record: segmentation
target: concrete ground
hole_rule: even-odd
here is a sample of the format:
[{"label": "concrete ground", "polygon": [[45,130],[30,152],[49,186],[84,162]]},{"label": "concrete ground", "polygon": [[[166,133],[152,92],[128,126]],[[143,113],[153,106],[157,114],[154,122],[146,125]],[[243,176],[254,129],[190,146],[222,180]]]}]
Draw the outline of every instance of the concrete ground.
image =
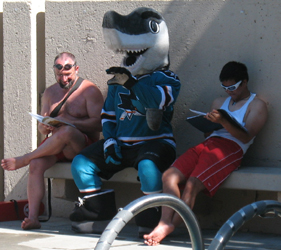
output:
[{"label": "concrete ground", "polygon": [[[96,234],[78,234],[71,230],[71,223],[68,219],[52,217],[48,222],[43,222],[40,230],[25,231],[20,228],[21,221],[0,222],[0,250],[17,250],[34,249],[47,250],[52,249],[63,250],[79,250],[94,249],[99,239],[100,235]],[[152,247],[146,246],[141,239],[138,238],[138,231],[136,226],[132,223],[125,226],[114,241],[110,249],[121,250],[138,250],[149,249],[153,250],[178,249],[192,249],[187,230],[184,228],[179,228],[163,241],[160,245]],[[270,249],[281,250],[281,236],[279,235],[237,232],[230,240],[225,248],[229,250],[240,249],[245,249],[266,250]],[[207,250],[217,231],[207,230],[202,231],[205,248]]]}]

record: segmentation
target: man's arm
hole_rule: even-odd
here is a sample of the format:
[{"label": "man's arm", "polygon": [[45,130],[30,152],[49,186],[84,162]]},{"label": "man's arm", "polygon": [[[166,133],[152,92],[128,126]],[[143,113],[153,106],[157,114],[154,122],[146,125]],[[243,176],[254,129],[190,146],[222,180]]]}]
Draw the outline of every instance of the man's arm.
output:
[{"label": "man's arm", "polygon": [[[46,89],[43,94],[41,102],[41,115],[44,116],[49,116],[50,108],[50,101],[49,96],[50,92],[49,89]],[[53,127],[52,126],[48,126],[42,123],[38,123],[38,129],[41,134],[46,135],[50,133],[53,129]]]},{"label": "man's arm", "polygon": [[248,141],[250,141],[253,137],[257,135],[264,125],[267,119],[267,115],[268,113],[266,103],[260,99],[256,97],[249,105],[248,111],[245,118],[245,127],[248,131],[248,137],[249,137]]},{"label": "man's arm", "polygon": [[249,105],[247,112],[244,119],[245,123],[245,128],[247,129],[248,133],[238,128],[233,125],[226,119],[216,110],[222,105],[218,105],[221,103],[220,99],[215,100],[212,106],[213,110],[211,112],[207,113],[206,118],[214,122],[219,123],[233,136],[239,140],[244,143],[248,143],[254,136],[256,136],[261,129],[264,125],[267,119],[267,108],[265,103],[260,99],[256,97]]}]

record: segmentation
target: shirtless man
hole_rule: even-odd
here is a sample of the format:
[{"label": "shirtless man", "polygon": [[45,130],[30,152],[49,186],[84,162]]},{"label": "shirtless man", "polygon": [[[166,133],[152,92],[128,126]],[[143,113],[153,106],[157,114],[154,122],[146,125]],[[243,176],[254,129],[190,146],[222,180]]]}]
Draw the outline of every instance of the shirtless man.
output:
[{"label": "shirtless man", "polygon": [[[19,157],[2,159],[1,164],[3,170],[12,171],[28,165],[29,163],[29,174],[27,190],[29,205],[29,216],[22,222],[21,226],[24,230],[33,229],[37,229],[41,227],[38,217],[40,203],[44,195],[45,188],[44,185],[44,172],[58,161],[70,161],[84,148],[93,142],[98,140],[102,128],[101,123],[100,115],[103,104],[103,97],[98,87],[88,80],[83,80],[79,88],[71,94],[60,110],[57,116],[60,120],[73,124],[76,128],[66,125],[56,128],[39,123],[38,128],[41,134],[46,135],[53,134],[44,140],[36,150]],[[75,84],[78,78],[79,67],[76,63],[75,56],[70,53],[64,52],[56,56],[53,67],[56,80],[56,83],[47,88],[43,94],[41,116],[49,116],[54,109],[64,98]]]},{"label": "shirtless man", "polygon": [[[215,99],[212,105],[212,111],[208,113],[205,118],[213,122],[222,124],[223,128],[215,131],[208,135],[204,142],[188,150],[175,161],[170,168],[165,171],[162,178],[163,184],[163,192],[174,195],[180,198],[193,210],[197,194],[202,191],[212,197],[229,174],[240,166],[242,158],[258,133],[262,128],[266,121],[267,117],[267,109],[266,104],[248,89],[248,75],[246,66],[238,62],[229,62],[223,68],[220,75],[221,86],[229,96]],[[153,231],[149,234],[144,235],[145,243],[151,246],[157,245],[169,234],[174,231],[175,227],[181,223],[181,218],[173,209],[166,207],[162,207],[162,216],[160,222]],[[234,116],[242,126],[246,128],[247,132],[232,125],[229,121],[225,119],[217,109],[223,109]],[[183,185],[184,189],[181,195],[179,185]]]}]

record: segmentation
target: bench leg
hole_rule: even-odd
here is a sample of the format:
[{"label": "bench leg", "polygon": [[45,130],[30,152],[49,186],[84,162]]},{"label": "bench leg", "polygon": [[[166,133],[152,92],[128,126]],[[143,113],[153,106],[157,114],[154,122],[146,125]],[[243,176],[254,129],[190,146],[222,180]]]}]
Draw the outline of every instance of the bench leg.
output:
[{"label": "bench leg", "polygon": [[52,214],[51,198],[51,179],[49,178],[47,178],[47,198],[46,205],[48,207],[44,209],[47,209],[47,218],[40,218],[39,221],[42,222],[47,222],[50,218]]},{"label": "bench leg", "polygon": [[277,192],[277,201],[280,202],[281,202],[281,192]]}]

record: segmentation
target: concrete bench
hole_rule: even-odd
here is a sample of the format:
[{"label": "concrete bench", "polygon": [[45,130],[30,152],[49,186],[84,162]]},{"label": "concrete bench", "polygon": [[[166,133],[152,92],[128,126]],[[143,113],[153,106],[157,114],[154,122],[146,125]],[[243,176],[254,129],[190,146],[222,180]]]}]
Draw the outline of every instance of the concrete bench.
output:
[{"label": "concrete bench", "polygon": [[[233,214],[246,204],[252,203],[258,200],[275,200],[281,202],[281,167],[244,166],[241,166],[238,171],[234,171],[224,183],[213,199],[209,199],[203,194],[198,195],[197,200],[197,205],[194,209],[201,227],[207,229],[213,228],[217,225],[222,225]],[[69,214],[73,208],[73,203],[66,203],[67,201],[71,202],[76,201],[80,194],[73,180],[70,163],[56,163],[53,167],[46,171],[45,176],[50,184],[52,181],[52,187],[48,191],[52,190],[52,194],[47,197],[52,197],[54,208],[54,214],[60,214],[60,211],[63,210],[63,216]],[[137,179],[137,171],[131,167],[116,174],[108,181],[104,181],[103,189],[115,189],[116,208],[122,208],[143,195],[140,189],[140,184]],[[281,222],[274,218],[265,220],[258,217],[244,224],[243,228],[244,230],[265,232],[265,227],[267,232],[280,234]],[[130,223],[136,223],[133,219]],[[60,204],[66,204],[64,207]]]},{"label": "concrete bench", "polygon": [[[45,172],[45,178],[67,179],[72,179],[73,181],[73,177],[71,171],[71,163],[56,163],[56,164]],[[109,181],[121,182],[132,183],[138,183],[137,178],[137,171],[133,168],[128,168],[114,175]]]},{"label": "concrete bench", "polygon": [[[230,176],[224,183],[221,188],[234,189],[249,190],[266,191],[270,191],[281,192],[281,168],[277,167],[269,167],[242,166],[238,170],[233,172]],[[45,178],[69,179],[73,179],[71,172],[71,163],[56,163],[52,168],[48,169],[45,173]],[[137,171],[132,168],[128,168],[116,174],[108,181],[113,182],[134,183],[138,183],[137,178]]]}]

